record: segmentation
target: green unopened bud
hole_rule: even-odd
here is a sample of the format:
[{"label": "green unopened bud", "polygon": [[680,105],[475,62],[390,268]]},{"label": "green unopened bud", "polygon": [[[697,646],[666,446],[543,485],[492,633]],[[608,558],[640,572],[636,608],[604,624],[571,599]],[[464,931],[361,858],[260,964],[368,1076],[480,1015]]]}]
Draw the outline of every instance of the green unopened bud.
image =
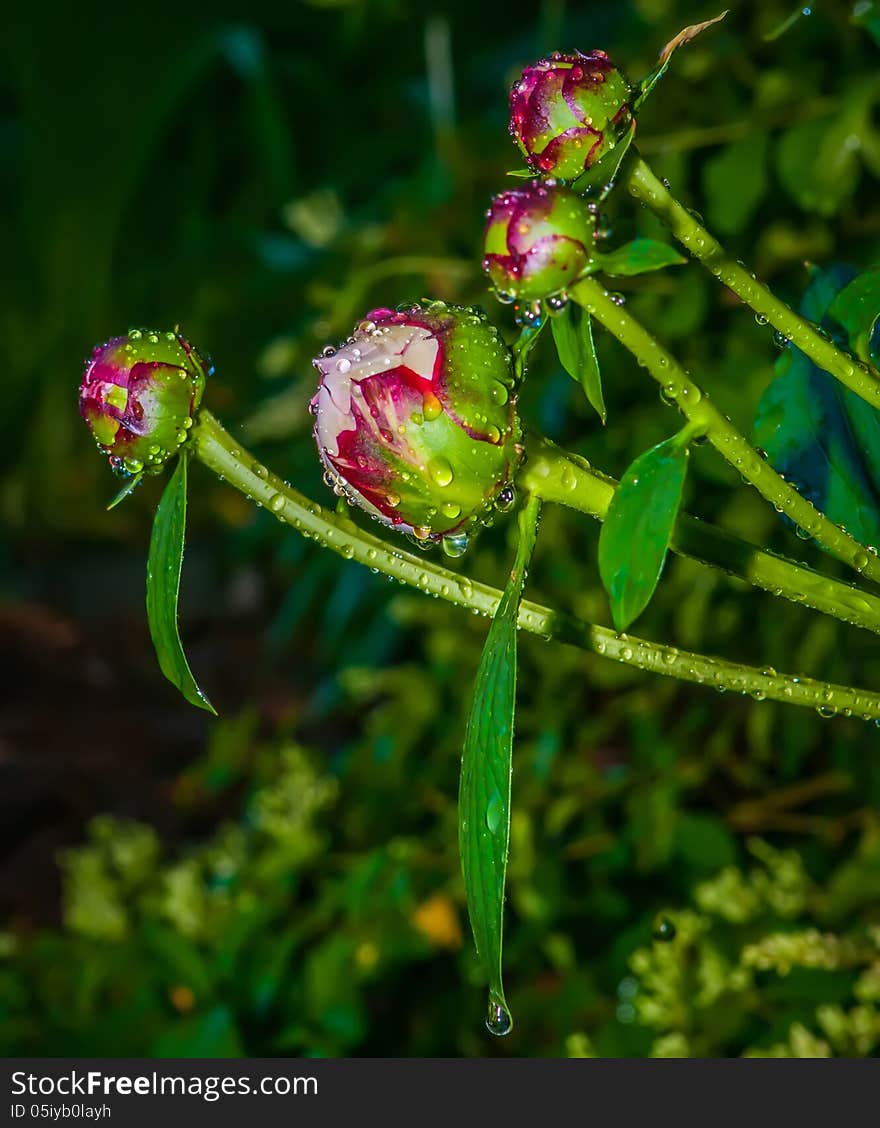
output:
[{"label": "green unopened bud", "polygon": [[111,467],[126,474],[157,473],[186,440],[203,392],[206,377],[212,370],[195,348],[179,333],[132,330],[127,336],[115,338],[95,348],[85,367],[79,394],[80,413],[90,428],[100,450],[108,455]]},{"label": "green unopened bud", "polygon": [[575,179],[614,148],[632,122],[631,91],[626,80],[604,52],[596,50],[588,53],[554,54],[526,68],[510,94],[511,116],[510,131],[531,167],[538,171],[569,180]]},{"label": "green unopened bud", "polygon": [[572,191],[551,181],[534,181],[522,187],[506,191],[495,197],[488,211],[484,240],[483,268],[489,275],[501,301],[542,299],[562,291],[588,270],[593,239],[593,220],[583,200]]}]

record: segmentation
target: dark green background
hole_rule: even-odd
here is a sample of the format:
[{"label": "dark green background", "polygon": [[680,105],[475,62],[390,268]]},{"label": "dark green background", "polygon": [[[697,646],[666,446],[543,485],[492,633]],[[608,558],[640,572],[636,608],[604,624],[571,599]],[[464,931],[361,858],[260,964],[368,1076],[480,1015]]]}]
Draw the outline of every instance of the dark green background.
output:
[{"label": "dark green background", "polygon": [[[143,574],[156,481],[109,515],[103,508],[117,487],[75,412],[81,359],[95,342],[137,325],[180,326],[218,365],[205,402],[276,470],[313,497],[327,501],[309,431],[310,359],[368,309],[424,295],[483,304],[512,333],[511,314],[488,296],[478,266],[483,208],[519,160],[506,134],[506,91],[522,65],[551,48],[607,48],[635,80],[677,30],[717,9],[670,1],[411,4],[400,0],[327,0],[212,8],[175,4],[18,8],[0,38],[0,331],[3,371],[0,591],[2,598],[0,1051],[39,1054],[877,1054],[880,1037],[880,732],[859,722],[691,688],[523,636],[505,972],[516,1029],[501,1043],[483,1031],[485,991],[467,933],[456,845],[457,757],[486,622],[409,592],[304,542],[195,467],[181,623],[194,672],[222,713],[216,722],[180,701],[155,668],[143,608]],[[805,261],[874,263],[880,238],[877,16],[853,25],[849,3],[821,3],[771,42],[790,5],[754,0],[681,52],[639,121],[641,149],[674,191],[782,295],[795,302],[806,283]],[[676,559],[637,630],[647,638],[875,689],[880,680],[877,640]],[[745,430],[778,355],[770,333],[695,264],[621,284],[630,307],[679,354]],[[522,400],[525,419],[613,474],[678,425],[643,372],[612,342],[598,338],[610,421],[605,430],[543,341]],[[595,563],[597,528],[584,518],[548,511],[529,583],[530,593],[597,622],[610,622]],[[835,571],[836,565],[802,543],[705,447],[692,458],[687,507],[748,537]],[[510,521],[486,533],[461,566],[498,583],[510,558]],[[608,206],[609,246],[637,234],[661,236],[650,216],[623,197]],[[676,925],[675,940],[653,940],[658,913]]]}]

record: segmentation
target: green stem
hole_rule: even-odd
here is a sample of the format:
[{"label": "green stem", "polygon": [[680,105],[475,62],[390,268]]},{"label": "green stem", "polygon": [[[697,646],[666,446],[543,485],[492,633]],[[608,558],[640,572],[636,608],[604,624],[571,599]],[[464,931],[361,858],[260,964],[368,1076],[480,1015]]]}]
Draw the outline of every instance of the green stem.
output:
[{"label": "green stem", "polygon": [[637,321],[612,299],[601,283],[590,277],[580,280],[571,290],[571,296],[612,333],[636,358],[660,386],[668,402],[675,402],[688,421],[701,425],[708,440],[734,469],[780,512],[784,512],[797,525],[845,563],[874,580],[880,581],[880,558],[866,551],[865,547],[819,511],[778,474],[757,452],[724,414],[717,409],[706,394],[690,378],[678,361]]},{"label": "green stem", "polygon": [[[196,458],[252,501],[267,508],[281,521],[348,559],[356,560],[414,588],[486,615],[493,615],[502,594],[499,589],[469,579],[423,558],[389,547],[379,538],[367,533],[347,519],[322,509],[270,472],[237,443],[208,411],[203,408],[192,435]],[[624,635],[576,619],[525,599],[519,607],[518,626],[545,639],[556,639],[631,666],[719,689],[751,694],[756,699],[770,699],[819,709],[824,713],[856,714],[866,720],[880,720],[880,694],[777,673],[684,651]]]},{"label": "green stem", "polygon": [[794,344],[814,362],[874,407],[880,407],[880,373],[850,356],[819,333],[815,325],[796,313],[749,273],[741,264],[731,259],[720,243],[706,231],[699,221],[676,200],[643,159],[637,156],[629,166],[626,179],[630,193],[653,211],[690,253],[700,261],[761,318]]},{"label": "green stem", "polygon": [[[720,569],[772,594],[805,606],[845,622],[880,634],[880,597],[849,584],[825,576],[806,566],[762,550],[712,525],[682,513],[676,523],[670,547],[680,555]],[[542,438],[530,438],[527,442],[528,460],[518,479],[526,488],[546,501],[554,502],[604,520],[617,483]]]}]

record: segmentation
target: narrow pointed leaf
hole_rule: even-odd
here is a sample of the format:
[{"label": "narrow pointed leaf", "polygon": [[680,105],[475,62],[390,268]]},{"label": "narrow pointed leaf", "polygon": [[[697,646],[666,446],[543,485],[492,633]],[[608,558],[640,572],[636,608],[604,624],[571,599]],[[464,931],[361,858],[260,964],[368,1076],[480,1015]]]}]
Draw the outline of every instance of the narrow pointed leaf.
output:
[{"label": "narrow pointed leaf", "polygon": [[619,276],[632,276],[658,270],[671,265],[680,265],[688,261],[679,252],[667,244],[644,238],[639,238],[607,254],[594,254],[593,258],[604,273]]},{"label": "narrow pointed leaf", "polygon": [[637,458],[625,472],[614,494],[601,530],[599,544],[599,568],[602,581],[609,595],[613,621],[618,632],[626,630],[648,605],[660,578],[680,504],[688,462],[687,444],[677,435],[652,448]]},{"label": "narrow pointed leaf", "polygon": [[[517,666],[517,617],[528,563],[532,554],[537,532],[538,502],[532,498],[520,513],[518,547],[515,564],[493,619],[478,668],[464,742],[459,797],[459,843],[469,915],[477,951],[488,975],[491,1009],[509,1030],[510,1018],[504,995],[501,964],[505,883],[509,842],[513,731]],[[508,1032],[502,1027],[495,1032]]]},{"label": "narrow pointed leaf", "polygon": [[105,509],[109,511],[116,507],[130,495],[140,483],[143,478],[143,472],[132,476],[127,480],[108,504]]},{"label": "narrow pointed leaf", "polygon": [[178,627],[178,600],[185,536],[187,493],[187,457],[181,453],[174,472],[166,486],[155,515],[150,544],[147,568],[146,605],[150,632],[160,667],[165,676],[189,702],[216,715],[214,708],[195,682],[182,648]]},{"label": "narrow pointed leaf", "polygon": [[607,418],[603,394],[600,371],[593,338],[590,314],[574,301],[570,301],[560,315],[551,319],[553,335],[560,361],[568,374],[582,385],[586,397],[604,424]]},{"label": "narrow pointed leaf", "polygon": [[519,335],[512,345],[512,350],[514,358],[514,368],[517,382],[523,379],[528,363],[528,359],[538,340],[546,324],[546,317],[536,325],[526,325],[520,331]]},{"label": "narrow pointed leaf", "polygon": [[639,83],[639,92],[634,104],[635,109],[639,107],[651,93],[654,87],[666,71],[673,55],[678,48],[692,40],[703,31],[724,19],[728,13],[728,9],[717,16],[707,21],[685,27],[664,46],[659,55],[657,66],[648,76]]}]

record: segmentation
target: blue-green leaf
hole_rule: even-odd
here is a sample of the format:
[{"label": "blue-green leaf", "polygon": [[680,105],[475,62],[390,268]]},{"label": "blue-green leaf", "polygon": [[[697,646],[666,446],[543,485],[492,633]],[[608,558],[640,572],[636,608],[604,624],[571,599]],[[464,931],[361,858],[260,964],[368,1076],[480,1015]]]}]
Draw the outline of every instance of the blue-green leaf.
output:
[{"label": "blue-green leaf", "polygon": [[594,253],[593,258],[603,272],[610,275],[623,276],[632,276],[658,270],[671,265],[680,265],[688,261],[679,252],[669,245],[646,238],[639,238],[607,254]]},{"label": "blue-green leaf", "polygon": [[[875,409],[810,362],[800,350],[789,344],[777,363],[777,376],[759,403],[754,426],[755,444],[766,451],[771,465],[834,522],[844,526],[862,545],[880,544],[880,416]],[[832,316],[845,293],[867,292],[867,286],[852,289],[862,276],[853,279],[852,269],[836,265],[825,271],[815,271],[801,306],[802,314],[824,325],[846,343]],[[851,332],[862,332],[857,315],[861,302],[843,302],[843,317],[852,313]]]},{"label": "blue-green leaf", "polygon": [[614,494],[601,530],[599,544],[599,568],[602,581],[609,596],[613,621],[618,631],[625,631],[649,603],[660,577],[679,508],[688,462],[688,447],[683,435],[676,435],[641,454],[625,472]]},{"label": "blue-green leaf", "polygon": [[601,377],[593,339],[590,315],[576,302],[570,301],[561,313],[551,319],[552,331],[560,362],[571,377],[580,383],[589,402],[605,424],[607,417],[602,388]]},{"label": "blue-green leaf", "polygon": [[517,665],[517,618],[526,571],[536,540],[539,503],[531,498],[519,515],[519,541],[515,564],[493,619],[479,665],[464,741],[459,798],[459,843],[469,916],[476,946],[489,980],[489,1012],[487,1024],[494,1034],[508,1033],[513,1024],[504,994],[501,969],[504,895],[509,842],[513,731]]},{"label": "blue-green leaf", "polygon": [[214,708],[195,682],[182,648],[178,627],[178,600],[185,536],[187,493],[187,456],[181,453],[174,472],[166,486],[155,515],[150,544],[147,568],[146,605],[150,632],[160,667],[165,676],[189,702],[216,715]]}]

